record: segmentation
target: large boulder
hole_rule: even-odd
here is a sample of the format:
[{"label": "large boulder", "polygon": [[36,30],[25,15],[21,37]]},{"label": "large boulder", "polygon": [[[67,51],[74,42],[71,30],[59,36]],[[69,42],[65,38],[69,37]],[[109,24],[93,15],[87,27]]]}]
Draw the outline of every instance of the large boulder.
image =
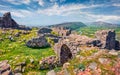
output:
[{"label": "large boulder", "polygon": [[52,32],[52,29],[46,28],[41,28],[40,30],[39,28],[38,35],[44,34],[48,34]]},{"label": "large boulder", "polygon": [[47,47],[49,46],[49,44],[46,39],[46,38],[42,36],[43,37],[35,38],[34,38],[28,41],[26,44],[28,47],[36,48]]}]

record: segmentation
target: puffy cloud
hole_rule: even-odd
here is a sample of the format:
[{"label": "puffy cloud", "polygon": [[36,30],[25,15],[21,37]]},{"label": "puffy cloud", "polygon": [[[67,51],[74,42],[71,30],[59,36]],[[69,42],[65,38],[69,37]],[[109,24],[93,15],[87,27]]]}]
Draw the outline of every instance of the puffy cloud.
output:
[{"label": "puffy cloud", "polygon": [[42,0],[38,0],[38,3],[40,6],[44,6],[44,1]]},{"label": "puffy cloud", "polygon": [[85,12],[86,13],[81,13],[84,14],[86,16],[91,18],[96,21],[110,21],[108,22],[113,21],[119,21],[120,17],[120,16],[112,15],[103,15],[99,14],[99,15],[87,13]]},{"label": "puffy cloud", "polygon": [[93,8],[101,6],[102,5],[94,5],[88,6],[80,4],[75,4],[65,5],[59,6],[59,5],[55,3],[53,6],[42,10],[40,10],[42,9],[38,10],[38,14],[39,13],[45,14],[50,16],[51,15],[63,15],[74,11],[77,12],[75,11],[83,9],[88,8]]}]

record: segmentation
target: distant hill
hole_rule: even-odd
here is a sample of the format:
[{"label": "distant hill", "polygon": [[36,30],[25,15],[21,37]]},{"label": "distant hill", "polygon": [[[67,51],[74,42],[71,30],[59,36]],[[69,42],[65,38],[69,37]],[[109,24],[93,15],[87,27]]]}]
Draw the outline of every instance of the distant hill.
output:
[{"label": "distant hill", "polygon": [[114,27],[120,27],[120,25],[118,24],[114,24],[101,21],[96,21],[98,22],[87,23],[88,26],[101,27],[111,27],[109,28]]},{"label": "distant hill", "polygon": [[51,25],[48,27],[61,27],[70,28],[71,30],[75,30],[81,27],[85,27],[86,25],[84,23],[80,22],[68,22],[59,24]]}]

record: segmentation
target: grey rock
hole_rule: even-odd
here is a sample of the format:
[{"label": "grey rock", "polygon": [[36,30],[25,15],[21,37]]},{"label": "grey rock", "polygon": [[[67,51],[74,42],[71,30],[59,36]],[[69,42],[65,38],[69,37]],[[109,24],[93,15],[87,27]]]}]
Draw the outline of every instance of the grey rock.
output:
[{"label": "grey rock", "polygon": [[3,60],[5,61],[0,61],[0,75],[13,75],[11,69],[10,70],[10,65],[8,64],[8,60]]},{"label": "grey rock", "polygon": [[10,12],[8,12],[4,14],[3,17],[0,17],[0,27],[5,28],[18,28],[18,24],[11,18],[11,16]]},{"label": "grey rock", "polygon": [[22,69],[22,73],[24,73],[26,68],[24,66]]},{"label": "grey rock", "polygon": [[115,50],[120,50],[120,41],[117,41],[116,39],[115,44]]},{"label": "grey rock", "polygon": [[34,59],[30,59],[30,62],[33,63],[34,63]]},{"label": "grey rock", "polygon": [[56,75],[55,71],[54,70],[52,70],[50,71],[45,75]]},{"label": "grey rock", "polygon": [[17,66],[25,66],[26,64],[26,62],[20,62],[15,65]]},{"label": "grey rock", "polygon": [[118,52],[114,50],[110,50],[112,51],[109,51],[109,54],[118,56]]},{"label": "grey rock", "polygon": [[21,73],[15,73],[15,75],[24,75]]},{"label": "grey rock", "polygon": [[52,29],[46,28],[42,28],[38,31],[38,35],[41,34],[45,34],[53,32],[52,31]]},{"label": "grey rock", "polygon": [[16,73],[22,72],[22,68],[23,67],[19,66],[15,68],[14,71]]},{"label": "grey rock", "polygon": [[97,67],[97,63],[93,62],[91,63],[90,63],[88,67],[93,70],[95,70]]},{"label": "grey rock", "polygon": [[34,38],[28,41],[26,44],[28,47],[36,48],[47,47],[49,46],[49,44],[46,39],[46,38],[42,36],[43,37],[35,38]]},{"label": "grey rock", "polygon": [[13,36],[18,37],[20,36],[20,33],[17,33]]},{"label": "grey rock", "polygon": [[10,28],[15,29],[28,30],[32,30],[28,27],[23,26],[25,25],[20,25],[16,23],[14,19],[12,19],[11,14],[10,12],[5,12],[7,13],[3,14],[3,17],[0,17],[0,27],[3,28]]},{"label": "grey rock", "polygon": [[115,39],[116,33],[115,35],[115,30],[108,29],[110,30],[103,30],[97,31],[95,35],[97,39],[101,41],[102,45],[101,48],[109,49],[110,50],[115,49],[116,46],[115,45],[116,40]]},{"label": "grey rock", "polygon": [[64,68],[64,75],[71,75],[66,68],[65,70]]},{"label": "grey rock", "polygon": [[4,72],[3,71],[2,75],[13,75],[11,71],[9,70],[8,70]]},{"label": "grey rock", "polygon": [[107,58],[100,58],[98,59],[101,64],[105,64],[108,60]]}]

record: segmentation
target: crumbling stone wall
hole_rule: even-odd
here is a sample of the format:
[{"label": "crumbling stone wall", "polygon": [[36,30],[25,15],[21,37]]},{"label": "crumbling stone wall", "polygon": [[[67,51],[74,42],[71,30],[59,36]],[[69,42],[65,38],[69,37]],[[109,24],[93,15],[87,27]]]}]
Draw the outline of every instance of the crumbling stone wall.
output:
[{"label": "crumbling stone wall", "polygon": [[[70,59],[75,57],[80,50],[80,45],[87,45],[85,44],[91,40],[92,39],[87,39],[89,38],[85,36],[75,35],[70,35],[70,36],[60,39],[59,42],[54,45],[54,50],[57,55],[58,55],[60,62],[61,64],[62,62],[62,64],[66,62]],[[85,41],[82,41],[83,40]]]},{"label": "crumbling stone wall", "polygon": [[[59,42],[54,45],[54,50],[57,55],[58,55],[59,59],[62,64],[66,62],[70,59],[69,56],[69,52],[73,55],[71,55],[72,57],[70,58],[74,58],[80,50],[80,47],[84,46],[89,47],[95,46],[96,47],[110,50],[113,49],[120,50],[120,42],[116,40],[115,39],[115,35],[116,35],[114,30],[104,30],[100,31],[97,31],[95,35],[97,37],[93,39],[86,36],[84,36],[72,34],[59,40]],[[67,52],[65,52],[63,51],[66,50],[71,50]],[[66,57],[66,60],[62,58],[65,57]]]},{"label": "crumbling stone wall", "polygon": [[67,29],[63,27],[55,27],[51,29],[58,34],[60,36],[67,36],[71,34],[71,30],[69,29]]},{"label": "crumbling stone wall", "polygon": [[97,39],[101,41],[102,45],[101,48],[110,49],[108,50],[115,49],[116,46],[115,45],[116,40],[115,39],[116,33],[115,35],[115,30],[100,30],[102,31],[97,31],[95,35]]},{"label": "crumbling stone wall", "polygon": [[66,44],[64,44],[61,46],[60,57],[60,63],[63,64],[68,61],[68,60],[72,58],[72,54],[69,48]]}]

